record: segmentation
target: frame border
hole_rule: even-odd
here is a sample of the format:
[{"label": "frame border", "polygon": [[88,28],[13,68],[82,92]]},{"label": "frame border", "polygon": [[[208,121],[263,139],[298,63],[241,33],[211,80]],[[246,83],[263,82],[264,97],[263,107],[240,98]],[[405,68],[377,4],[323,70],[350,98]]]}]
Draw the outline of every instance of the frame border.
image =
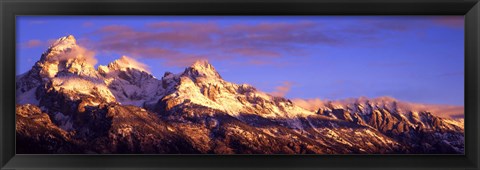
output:
[{"label": "frame border", "polygon": [[[164,169],[246,169],[355,169],[447,169],[470,170],[479,169],[480,153],[479,141],[480,137],[479,101],[480,29],[480,5],[479,0],[389,0],[302,0],[298,1],[290,0],[232,0],[228,1],[216,0],[199,1],[193,0],[104,0],[100,1],[88,0],[81,1],[77,0],[0,0],[0,45],[0,152],[0,169],[25,169],[38,168],[51,169],[56,168],[65,169],[70,168],[87,169],[94,168],[149,169],[153,168]],[[15,103],[14,99],[15,87],[15,48],[16,44],[15,33],[15,19],[16,15],[465,15],[465,148],[465,155],[15,155]]]}]

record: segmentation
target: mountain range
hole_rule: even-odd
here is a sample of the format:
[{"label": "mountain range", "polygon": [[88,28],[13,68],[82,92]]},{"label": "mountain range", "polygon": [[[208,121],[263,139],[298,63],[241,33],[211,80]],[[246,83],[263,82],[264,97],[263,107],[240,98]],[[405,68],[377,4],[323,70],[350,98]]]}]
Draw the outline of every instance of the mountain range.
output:
[{"label": "mountain range", "polygon": [[59,39],[50,46],[30,70],[16,77],[16,147],[18,154],[52,153],[59,154],[220,154],[437,154],[464,154],[464,129],[462,121],[438,116],[440,110],[433,111],[391,98],[370,99],[366,98],[351,99],[346,102],[327,101],[317,108],[305,108],[290,100],[263,92],[248,84],[237,84],[225,81],[210,63],[205,60],[197,61],[180,73],[166,72],[161,78],[157,78],[142,67],[143,64],[127,57],[122,57],[105,66],[101,65],[96,69],[85,49],[77,44],[75,38],[70,35]]}]

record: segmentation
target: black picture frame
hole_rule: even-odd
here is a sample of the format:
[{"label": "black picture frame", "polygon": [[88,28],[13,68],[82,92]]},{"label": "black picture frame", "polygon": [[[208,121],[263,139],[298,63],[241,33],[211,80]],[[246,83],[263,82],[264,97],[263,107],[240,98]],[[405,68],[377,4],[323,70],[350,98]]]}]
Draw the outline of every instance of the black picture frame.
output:
[{"label": "black picture frame", "polygon": [[[447,169],[470,170],[479,169],[479,138],[480,120],[478,115],[480,106],[479,95],[480,19],[480,5],[478,0],[274,0],[209,0],[203,1],[185,0],[85,0],[0,0],[1,22],[0,91],[0,169],[69,169],[116,168],[129,169],[271,169]],[[465,15],[465,155],[286,155],[15,155],[15,102],[14,98],[15,88],[15,18],[19,15]]]}]

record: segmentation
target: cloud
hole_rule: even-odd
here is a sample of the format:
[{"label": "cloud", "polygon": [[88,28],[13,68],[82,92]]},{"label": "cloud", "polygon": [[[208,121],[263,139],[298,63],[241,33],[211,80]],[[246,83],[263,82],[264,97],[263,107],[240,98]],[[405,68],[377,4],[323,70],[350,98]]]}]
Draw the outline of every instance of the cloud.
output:
[{"label": "cloud", "polygon": [[191,65],[197,61],[202,60],[209,60],[205,57],[197,56],[189,56],[191,57],[186,56],[184,57],[179,57],[178,59],[174,60],[166,60],[164,64],[168,66],[175,66],[180,67],[189,66]]},{"label": "cloud", "polygon": [[287,44],[315,44],[319,43],[324,44],[333,44],[337,43],[337,39],[330,37],[327,33],[322,30],[322,24],[318,22],[308,22],[305,21],[301,22],[290,23],[276,22],[267,22],[256,24],[257,25],[239,24],[233,25],[227,28],[222,34],[225,37],[222,42],[227,43],[241,44],[245,46],[255,47],[256,45],[260,45],[270,47],[279,46],[283,46]]},{"label": "cloud", "polygon": [[414,111],[420,112],[424,111],[428,111],[437,116],[445,118],[459,119],[464,117],[464,107],[462,106],[445,105],[431,104],[411,103],[413,102],[400,101],[392,97],[384,96],[383,97],[371,98],[362,97],[358,98],[350,98],[342,100],[323,100],[318,98],[306,99],[296,98],[291,100],[294,104],[308,110],[313,111],[317,111],[320,107],[324,107],[331,102],[337,105],[344,105],[353,103],[357,101],[357,100],[362,101],[368,100],[374,103],[391,102],[396,101],[398,106],[398,107],[409,110]]},{"label": "cloud", "polygon": [[85,60],[85,62],[90,63],[88,64],[94,65],[97,63],[97,59],[95,57],[95,52],[87,49],[83,47],[77,45],[75,48],[73,48],[68,52],[53,56],[48,58],[49,60],[56,61],[65,61],[71,59],[77,58],[78,59]]},{"label": "cloud", "polygon": [[146,27],[154,29],[161,29],[171,31],[192,31],[196,33],[200,32],[209,33],[218,33],[221,31],[219,26],[214,22],[185,22],[177,21],[173,22],[169,21],[165,21],[163,22],[155,22],[146,24]]},{"label": "cloud", "polygon": [[319,109],[321,107],[325,106],[325,101],[322,100],[317,98],[309,99],[304,99],[296,98],[291,100],[294,104],[299,106],[303,108],[311,111],[315,111]]},{"label": "cloud", "polygon": [[352,22],[348,25],[343,26],[338,28],[342,32],[335,32],[335,34],[338,33],[339,38],[347,38],[349,39],[354,38],[368,40],[372,42],[382,42],[386,38],[390,38],[394,36],[385,36],[391,34],[396,34],[400,32],[404,32],[411,31],[420,33],[424,33],[428,31],[428,28],[442,26],[442,27],[463,28],[464,24],[463,16],[397,16],[395,17],[369,17],[362,19],[360,19],[356,22]]},{"label": "cloud", "polygon": [[224,62],[226,63],[230,66],[236,67],[253,66],[259,66],[257,67],[264,66],[273,66],[279,68],[295,65],[298,65],[298,63],[292,63],[287,61],[283,61],[272,58],[252,58],[254,57],[243,60],[232,60]]},{"label": "cloud", "polygon": [[114,61],[118,64],[119,67],[126,68],[133,68],[150,73],[150,69],[149,66],[134,59],[126,56],[123,56],[119,59]]},{"label": "cloud", "polygon": [[433,22],[440,25],[447,26],[453,28],[463,28],[464,26],[464,16],[443,16],[439,17],[435,17],[433,20]]},{"label": "cloud", "polygon": [[33,39],[29,40],[25,42],[19,43],[19,47],[22,48],[27,48],[46,47],[52,44],[57,40],[55,39],[50,39],[45,41],[37,39]]},{"label": "cloud", "polygon": [[107,33],[124,32],[128,32],[133,30],[130,27],[122,25],[108,25],[103,27],[102,27],[96,31],[94,32],[99,33]]},{"label": "cloud", "polygon": [[276,87],[274,92],[269,93],[274,96],[280,97],[284,97],[290,90],[293,84],[294,83],[286,81],[282,83],[282,85]]},{"label": "cloud", "polygon": [[428,111],[437,116],[445,118],[449,118],[456,119],[460,117],[463,117],[464,113],[464,106],[445,105],[439,104],[425,104],[406,102],[400,102],[399,104],[401,107],[408,108],[415,111]]},{"label": "cloud", "polygon": [[81,25],[84,27],[91,27],[95,24],[92,22],[85,22]]},{"label": "cloud", "polygon": [[196,23],[162,22],[157,23],[151,23],[145,26],[151,30],[136,30],[132,27],[120,25],[110,25],[102,27],[95,32],[95,36],[101,36],[101,41],[113,43],[121,43],[136,46],[140,45],[144,46],[146,45],[150,46],[153,45],[157,46],[160,45],[166,47],[184,47],[190,45],[201,45],[206,43],[209,44],[211,40],[209,36],[214,30],[206,28],[214,26],[208,23]]},{"label": "cloud", "polygon": [[[425,19],[425,17],[387,17],[381,18],[366,17],[358,20],[333,25],[323,20],[309,20],[289,22],[281,21],[259,22],[255,23],[245,22],[238,22],[234,24],[222,24],[215,22],[175,21],[153,22],[145,24],[144,27],[133,27],[125,25],[106,25],[95,30],[88,36],[95,42],[91,47],[100,52],[114,52],[134,58],[152,58],[165,59],[169,65],[185,66],[186,61],[197,60],[200,56],[212,60],[230,59],[234,58],[260,61],[264,61],[301,54],[299,57],[309,55],[309,50],[305,46],[338,46],[367,45],[377,48],[381,45],[385,38],[395,33],[416,30],[422,30],[437,23],[447,23],[452,24],[458,22],[456,18],[442,18],[434,17]],[[273,64],[273,62],[263,62],[263,64]]]},{"label": "cloud", "polygon": [[27,48],[33,48],[38,47],[44,45],[44,41],[43,43],[42,41],[37,39],[32,39],[34,40],[28,40],[28,41],[24,43],[24,47]]},{"label": "cloud", "polygon": [[144,29],[138,29],[123,25],[110,25],[102,27],[94,31],[90,36],[99,40],[92,46],[96,51],[111,52],[115,52],[130,56],[134,58],[156,58],[169,60],[169,65],[180,65],[196,59],[200,56],[209,59],[214,60],[230,58],[250,58],[254,59],[263,58],[281,57],[296,53],[303,48],[297,47],[299,44],[322,43],[328,44],[336,43],[335,39],[330,37],[325,33],[317,29],[318,23],[308,22],[287,23],[279,22],[252,24],[241,23],[227,26],[220,25],[214,22],[155,22],[147,24]]},{"label": "cloud", "polygon": [[237,54],[245,56],[250,56],[254,57],[255,56],[272,57],[280,57],[281,55],[280,53],[273,51],[265,50],[254,48],[233,48],[226,51],[227,52]]}]

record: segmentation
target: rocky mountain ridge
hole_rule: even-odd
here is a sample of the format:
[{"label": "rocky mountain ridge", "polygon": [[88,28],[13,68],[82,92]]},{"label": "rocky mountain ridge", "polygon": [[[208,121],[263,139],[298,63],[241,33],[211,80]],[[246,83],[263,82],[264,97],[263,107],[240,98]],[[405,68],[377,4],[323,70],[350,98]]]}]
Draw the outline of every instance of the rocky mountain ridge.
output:
[{"label": "rocky mountain ridge", "polygon": [[[236,84],[225,81],[208,61],[198,61],[178,74],[167,72],[160,80],[154,77],[141,64],[127,57],[123,57],[105,66],[100,66],[96,70],[88,51],[77,44],[73,36],[59,38],[43,55],[28,73],[17,76],[17,152],[22,153],[180,153],[233,154],[300,154],[405,153],[453,153],[460,154],[464,152],[464,136],[463,127],[456,121],[436,116],[427,111],[418,112],[395,106],[373,104],[366,100],[349,104],[336,105],[330,104],[313,111],[302,108],[287,99],[270,95],[246,84]],[[35,150],[28,150],[29,146],[36,146]]]}]

